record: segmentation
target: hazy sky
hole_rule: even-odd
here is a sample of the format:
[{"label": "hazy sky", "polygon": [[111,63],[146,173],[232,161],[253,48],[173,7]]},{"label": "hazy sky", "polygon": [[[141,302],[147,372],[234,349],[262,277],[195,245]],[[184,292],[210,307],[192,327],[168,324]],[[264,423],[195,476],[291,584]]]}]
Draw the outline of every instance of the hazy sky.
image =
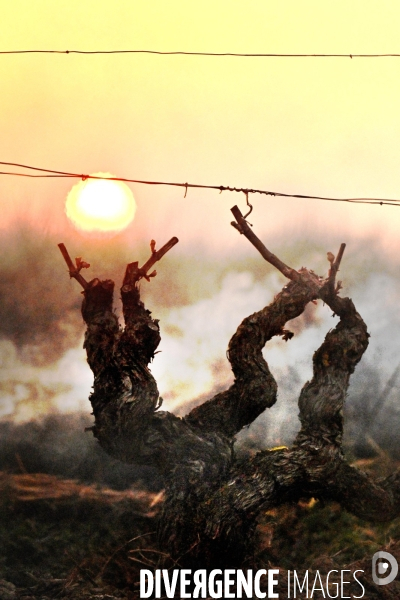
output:
[{"label": "hazy sky", "polygon": [[[323,195],[400,197],[400,162],[399,129],[400,59],[330,59],[166,57],[144,55],[90,56],[62,55],[1,56],[0,139],[2,160],[81,172],[108,171],[132,178],[229,185]],[[324,2],[316,1],[184,2],[88,1],[87,0],[2,2],[1,49],[138,49],[251,52],[350,53],[399,52],[400,7],[397,2],[349,1]],[[173,188],[154,189],[136,185],[134,191],[140,206],[134,236],[151,228],[149,216],[156,216],[168,236],[173,223],[185,242],[184,227],[189,237],[190,216],[197,215],[190,228],[190,240],[204,240],[205,226],[213,244],[220,240],[228,208],[242,198],[213,192],[190,192],[184,203],[181,191]],[[289,229],[298,227],[298,218],[306,219],[312,229],[326,226],[344,229],[396,233],[399,209],[354,207],[260,197],[255,199],[255,215],[262,229],[270,230],[285,224]],[[1,201],[5,204],[3,218],[31,213],[38,217],[46,206],[46,217],[54,226],[62,223],[63,203],[70,181],[25,181],[2,178],[0,182]]]},{"label": "hazy sky", "polygon": [[[372,196],[400,198],[400,59],[234,58],[134,55],[22,55],[0,55],[0,160],[83,173],[106,171],[129,178],[257,188],[293,193],[343,197]],[[138,49],[260,53],[400,53],[400,4],[392,1],[351,0],[319,1],[160,1],[19,0],[1,2],[0,50],[39,49]],[[336,251],[342,241],[348,242],[347,257],[352,280],[357,279],[360,299],[370,290],[364,308],[371,317],[379,311],[382,289],[391,289],[386,305],[395,308],[396,275],[398,271],[400,208],[369,206],[252,196],[254,211],[250,219],[259,236],[282,249],[296,244],[296,252],[288,253],[296,268],[303,265],[301,249],[322,248],[310,268],[325,264],[325,251]],[[230,227],[230,207],[237,203],[244,211],[244,195],[190,190],[184,199],[182,188],[131,186],[139,207],[134,222],[117,243],[130,249],[154,237],[160,244],[176,234],[181,242],[173,251],[178,259],[201,258],[217,272],[219,261],[232,261],[232,271],[236,272],[235,260],[254,256],[254,249]],[[0,197],[3,235],[24,223],[39,239],[46,233],[80,246],[64,214],[64,201],[73,181],[12,178],[0,175]],[[258,304],[259,280],[249,280],[250,274],[221,274],[215,289],[202,290],[197,281],[206,271],[205,265],[200,274],[193,269],[186,284],[196,288],[196,295],[163,315],[170,326],[189,318],[190,309],[207,319],[210,309],[200,304],[215,294],[215,299],[254,298],[236,317],[236,323]],[[183,367],[198,393],[212,387],[212,370],[205,376],[193,361]],[[171,375],[173,364],[156,367],[167,384],[175,386],[180,374]],[[386,261],[390,272],[387,286],[377,279]],[[231,324],[223,325],[223,317],[216,315],[215,326],[220,324],[229,339]],[[379,328],[382,349],[391,317]],[[88,370],[81,355],[73,363],[81,374]],[[171,350],[181,342],[172,336],[165,339]],[[173,306],[173,291],[162,291],[166,302]],[[192,355],[200,357],[201,339]],[[273,280],[275,292],[284,281]],[[3,366],[3,380],[12,366]],[[268,267],[260,262],[267,278]],[[4,332],[4,339],[17,343]],[[76,246],[70,253],[81,254]]]}]

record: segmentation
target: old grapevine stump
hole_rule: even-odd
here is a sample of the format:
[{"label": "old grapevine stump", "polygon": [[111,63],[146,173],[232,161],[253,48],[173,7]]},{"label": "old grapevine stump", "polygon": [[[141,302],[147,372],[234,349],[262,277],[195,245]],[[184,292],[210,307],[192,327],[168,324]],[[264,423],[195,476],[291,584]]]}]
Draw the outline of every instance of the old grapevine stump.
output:
[{"label": "old grapevine stump", "polygon": [[[311,497],[337,501],[346,509],[361,517],[373,520],[389,520],[400,512],[400,472],[378,482],[347,463],[342,454],[343,406],[350,377],[368,345],[367,327],[351,300],[339,296],[341,284],[335,281],[344,250],[342,245],[336,258],[329,252],[330,270],[326,279],[304,268],[297,271],[287,266],[268,250],[250,229],[237,207],[232,210],[236,220],[233,224],[259,251],[266,260],[280,271],[289,281],[269,305],[243,320],[229,343],[228,356],[234,376],[233,386],[192,410],[184,419],[161,410],[157,385],[148,367],[160,341],[159,324],[141,302],[138,283],[142,277],[149,278],[148,271],[178,240],[174,238],[158,252],[151,242],[152,256],[142,268],[136,262],[128,265],[121,290],[125,326],[122,330],[112,309],[114,282],[95,279],[88,283],[79,273],[86,263],[77,258],[75,267],[62,243],[60,248],[68,264],[70,275],[79,281],[84,289],[82,314],[87,326],[85,340],[88,362],[94,374],[94,387],[90,399],[95,420],[92,432],[106,452],[122,461],[157,466],[165,476],[166,497],[158,531],[159,544],[178,564],[196,568],[239,567],[251,548],[257,517],[261,509],[266,510],[286,502]],[[291,448],[271,452],[265,449],[246,461],[237,461],[234,450],[235,435],[276,401],[277,385],[262,354],[263,345],[275,335],[288,339],[293,335],[284,328],[286,322],[300,315],[308,303],[320,299],[341,319],[313,356],[313,377],[302,389],[299,400],[301,429]]]}]

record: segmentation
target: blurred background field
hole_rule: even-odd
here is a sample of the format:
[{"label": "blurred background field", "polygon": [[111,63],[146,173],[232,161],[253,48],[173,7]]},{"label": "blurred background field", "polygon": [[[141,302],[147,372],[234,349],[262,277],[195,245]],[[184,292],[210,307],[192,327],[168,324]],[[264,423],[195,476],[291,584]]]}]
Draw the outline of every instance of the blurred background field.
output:
[{"label": "blurred background field", "polygon": [[[162,481],[154,470],[120,464],[107,457],[89,434],[82,431],[90,419],[81,415],[51,415],[39,422],[20,424],[2,423],[0,441],[0,580],[0,598],[105,598],[138,599],[139,568],[156,568],[160,555],[156,542],[157,516],[163,502]],[[371,558],[375,551],[386,547],[396,556],[400,551],[400,518],[386,524],[373,525],[342,511],[339,505],[312,500],[284,506],[260,515],[256,554],[248,559],[248,568],[267,568],[271,566],[302,572],[307,569],[324,573],[332,569],[360,568],[370,572]],[[384,476],[400,465],[388,452],[372,442],[357,446],[365,449],[363,457],[353,455],[353,463],[377,476]],[[241,454],[256,452],[256,438],[251,436],[241,442]],[[386,596],[381,596],[371,587],[368,598],[396,598],[399,590],[391,585]]]}]

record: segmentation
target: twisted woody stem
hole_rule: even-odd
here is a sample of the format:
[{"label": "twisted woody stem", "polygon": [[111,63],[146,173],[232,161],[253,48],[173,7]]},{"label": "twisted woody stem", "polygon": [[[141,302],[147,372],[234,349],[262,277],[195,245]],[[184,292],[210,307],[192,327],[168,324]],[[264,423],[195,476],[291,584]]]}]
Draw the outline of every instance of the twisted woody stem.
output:
[{"label": "twisted woody stem", "polygon": [[[113,310],[113,300],[114,282],[110,280],[100,280],[96,278],[89,282],[85,281],[74,266],[64,245],[59,243],[60,250],[69,268],[70,276],[78,280],[84,289],[82,308],[82,315],[87,327],[84,344],[89,365],[94,375],[93,391],[90,397],[95,421],[92,431],[104,449],[111,455],[126,462],[138,462],[159,461],[160,457],[155,450],[147,457],[145,447],[149,429],[155,412],[160,402],[157,385],[147,365],[152,359],[160,340],[158,321],[153,319],[141,300],[138,284],[141,278],[154,276],[155,272],[148,275],[150,268],[158,261],[177,243],[178,239],[174,237],[158,251],[155,250],[155,241],[151,241],[151,256],[140,269],[137,262],[128,264],[121,292],[125,322],[125,329],[121,330],[117,317]],[[76,259],[77,265],[81,264],[80,259]]]},{"label": "twisted woody stem", "polygon": [[[85,345],[89,364],[95,376],[91,401],[95,418],[93,433],[107,452],[121,460],[158,466],[166,476],[166,497],[159,527],[159,543],[176,558],[181,556],[184,563],[208,566],[240,566],[251,541],[260,507],[267,509],[304,496],[337,500],[345,508],[362,517],[377,520],[390,519],[400,512],[400,471],[382,481],[377,481],[347,464],[342,454],[343,406],[350,377],[368,345],[368,334],[366,326],[351,300],[338,296],[341,285],[336,279],[345,246],[341,245],[336,259],[328,252],[330,267],[326,280],[305,268],[295,271],[270,252],[250,228],[237,207],[233,207],[234,227],[252,243],[266,260],[290,280],[268,306],[244,319],[229,342],[228,354],[235,380],[230,388],[194,409],[183,419],[159,410],[160,402],[156,383],[148,367],[160,340],[158,323],[140,300],[138,281],[155,275],[147,271],[178,241],[175,237],[158,252],[151,243],[152,256],[140,269],[137,262],[128,264],[121,291],[126,329],[122,330],[112,309],[114,282],[95,279],[88,283],[79,274],[82,261],[75,266],[60,246],[71,276],[76,278],[84,288],[82,314],[87,326]],[[291,448],[274,451],[262,451],[249,460],[238,462],[233,453],[234,436],[276,401],[277,385],[262,354],[263,347],[273,336],[280,335],[287,341],[294,334],[284,329],[286,322],[302,314],[308,302],[322,299],[340,319],[313,356],[313,377],[302,389],[299,400],[301,428]]]},{"label": "twisted woody stem", "polygon": [[[400,470],[384,480],[376,480],[347,463],[342,454],[343,406],[350,377],[367,347],[369,335],[365,324],[349,298],[339,298],[340,282],[335,287],[335,280],[345,248],[343,243],[335,260],[330,257],[331,266],[327,280],[318,279],[310,272],[303,269],[294,276],[294,270],[283,263],[268,251],[245,222],[238,208],[232,210],[237,221],[236,228],[247,237],[266,259],[288,277],[297,284],[309,290],[310,295],[323,300],[340,319],[338,325],[328,333],[321,347],[315,352],[313,360],[313,377],[302,389],[299,400],[301,429],[291,448],[274,452],[262,451],[251,460],[237,465],[232,469],[231,477],[200,510],[206,524],[206,531],[209,539],[219,538],[229,545],[235,544],[252,525],[261,507],[266,510],[288,501],[295,501],[302,497],[312,497],[336,500],[345,508],[356,515],[366,519],[382,521],[389,520],[400,513]],[[207,507],[211,504],[214,508],[211,515]]]}]

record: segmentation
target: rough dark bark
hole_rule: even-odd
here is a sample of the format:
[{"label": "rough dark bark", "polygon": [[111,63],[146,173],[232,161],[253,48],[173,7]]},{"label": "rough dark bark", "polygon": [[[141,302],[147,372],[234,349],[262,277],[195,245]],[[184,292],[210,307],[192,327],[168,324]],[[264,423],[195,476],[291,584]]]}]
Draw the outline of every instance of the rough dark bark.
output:
[{"label": "rough dark bark", "polygon": [[[159,527],[159,543],[178,563],[197,567],[238,567],[248,553],[260,508],[266,510],[286,502],[311,497],[338,501],[346,509],[363,518],[374,520],[389,520],[400,513],[400,471],[382,481],[374,481],[371,477],[347,464],[342,453],[343,406],[350,377],[368,345],[367,327],[351,301],[338,295],[342,284],[334,282],[345,249],[342,244],[336,259],[329,252],[330,270],[326,280],[303,268],[297,272],[283,263],[264,246],[248,226],[238,209],[234,206],[235,227],[251,241],[265,259],[281,271],[290,281],[267,307],[244,319],[229,343],[228,354],[235,380],[231,387],[193,410],[183,419],[161,410],[157,385],[148,367],[160,340],[159,326],[140,300],[138,282],[165,252],[157,254],[152,241],[152,257],[141,270],[136,262],[128,266],[121,291],[126,328],[121,329],[112,310],[113,282],[94,280],[84,285],[83,317],[87,325],[85,344],[89,364],[94,374],[93,392],[90,398],[95,419],[93,434],[108,453],[120,460],[158,466],[165,476],[166,497]],[[237,461],[234,451],[235,435],[276,401],[277,385],[261,352],[266,342],[277,335],[289,340],[292,334],[284,329],[285,323],[301,314],[309,302],[321,299],[339,318],[339,323],[327,336],[313,358],[313,377],[302,389],[299,400],[301,429],[291,448],[272,451],[266,450],[245,461]]]}]

